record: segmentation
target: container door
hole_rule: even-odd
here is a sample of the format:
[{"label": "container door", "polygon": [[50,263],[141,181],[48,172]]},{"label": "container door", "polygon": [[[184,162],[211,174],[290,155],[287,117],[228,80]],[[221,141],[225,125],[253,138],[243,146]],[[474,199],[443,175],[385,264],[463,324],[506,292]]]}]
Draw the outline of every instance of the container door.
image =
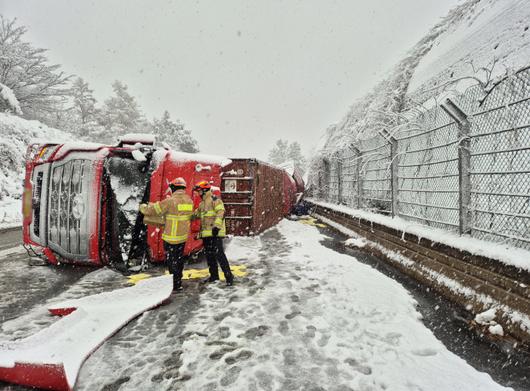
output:
[{"label": "container door", "polygon": [[243,162],[234,161],[229,170],[225,170],[223,175],[221,188],[223,201],[225,206],[225,217],[227,232],[229,234],[240,236],[253,235],[252,228],[254,196],[253,192],[254,186],[253,172],[249,172],[251,165],[245,161]]}]

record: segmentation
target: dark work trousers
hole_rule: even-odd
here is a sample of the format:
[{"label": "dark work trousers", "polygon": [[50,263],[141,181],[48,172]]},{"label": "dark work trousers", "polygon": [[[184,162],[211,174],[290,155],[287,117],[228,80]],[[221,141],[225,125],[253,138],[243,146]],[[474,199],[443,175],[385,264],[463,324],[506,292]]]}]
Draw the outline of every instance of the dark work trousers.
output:
[{"label": "dark work trousers", "polygon": [[184,266],[184,249],[185,243],[177,244],[171,244],[164,241],[164,248],[166,256],[166,263],[168,267],[169,272],[173,275],[173,285],[174,289],[180,287],[181,283]]},{"label": "dark work trousers", "polygon": [[234,280],[230,268],[229,263],[226,256],[224,252],[222,238],[220,237],[206,237],[202,239],[203,241],[204,247],[209,269],[210,275],[210,279],[215,280],[219,279],[218,263],[225,276],[227,282]]}]

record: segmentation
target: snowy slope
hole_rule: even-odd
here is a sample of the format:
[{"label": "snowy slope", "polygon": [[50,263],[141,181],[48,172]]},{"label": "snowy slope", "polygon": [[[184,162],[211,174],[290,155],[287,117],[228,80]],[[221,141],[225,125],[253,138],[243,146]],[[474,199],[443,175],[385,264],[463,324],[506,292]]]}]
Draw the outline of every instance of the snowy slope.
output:
[{"label": "snowy slope", "polygon": [[[490,77],[499,77],[503,74],[514,71],[530,63],[530,31],[528,30],[530,13],[527,0],[469,0],[454,9],[439,23],[432,28],[407,54],[404,59],[393,68],[387,78],[375,86],[371,92],[354,103],[344,118],[328,128],[320,147],[322,154],[327,155],[359,139],[369,138],[382,128],[392,129],[401,120],[400,113],[406,109],[422,103],[440,94],[439,87],[449,81],[466,77],[476,77],[483,81]],[[485,66],[489,71],[494,58],[497,62],[491,74],[478,69]]]},{"label": "snowy slope", "polygon": [[[515,71],[530,64],[530,8],[527,0],[482,0],[472,10],[462,23],[451,25],[449,29],[434,40],[433,48],[421,59],[410,82],[409,89],[410,95],[422,89],[430,89],[448,80],[453,80],[473,75],[485,82],[487,77],[495,78],[504,74],[508,71]],[[491,75],[487,75],[481,68],[493,71]]]},{"label": "snowy slope", "polygon": [[37,121],[28,121],[16,116],[3,113],[0,113],[0,228],[16,225],[19,225],[21,220],[21,208],[20,201],[24,177],[25,165],[24,165],[26,149],[31,140],[40,139],[67,141],[72,140],[72,135],[47,126]]}]

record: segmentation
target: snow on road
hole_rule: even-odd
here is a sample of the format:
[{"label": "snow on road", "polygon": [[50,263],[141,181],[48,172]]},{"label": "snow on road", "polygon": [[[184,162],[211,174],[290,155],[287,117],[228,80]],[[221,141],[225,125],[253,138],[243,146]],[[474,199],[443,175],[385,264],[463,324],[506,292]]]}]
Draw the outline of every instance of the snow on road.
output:
[{"label": "snow on road", "polygon": [[[169,304],[147,312],[126,326],[94,352],[82,366],[75,391],[96,390],[289,390],[430,390],[504,390],[487,374],[479,372],[445,348],[422,323],[414,300],[400,284],[350,256],[338,253],[320,244],[325,238],[315,226],[285,220],[257,238],[233,238],[227,252],[233,265],[246,264],[248,275],[231,288],[218,284],[203,286],[196,281],[185,281],[184,292],[173,295]],[[57,321],[44,310],[50,303],[120,287],[127,282],[124,277],[107,268],[86,275],[64,292],[23,316],[3,323],[0,329],[0,340],[23,338]]]},{"label": "snow on road", "polygon": [[422,323],[413,299],[401,285],[349,256],[337,253],[319,244],[323,238],[316,228],[291,221],[284,221],[258,238],[240,238],[235,240],[230,249],[230,259],[247,259],[250,280],[230,290],[220,286],[210,286],[202,296],[200,312],[186,326],[189,336],[183,343],[180,387],[189,390],[405,390],[494,390],[503,389],[486,374],[477,371],[444,347]]},{"label": "snow on road", "polygon": [[111,290],[125,286],[126,280],[121,274],[112,270],[105,268],[92,271],[86,268],[75,272],[74,268],[62,269],[47,267],[28,267],[27,258],[14,258],[2,260],[0,279],[0,314],[11,315],[10,306],[17,307],[15,313],[19,316],[15,317],[7,316],[7,320],[0,316],[0,341],[7,341],[24,338],[36,333],[54,323],[58,318],[47,313],[49,307],[61,301],[78,299],[90,295]]},{"label": "snow on road", "polygon": [[[25,363],[42,368],[51,365],[60,367],[64,373],[51,375],[57,383],[67,384],[69,388],[74,388],[79,369],[84,361],[99,345],[132,320],[144,312],[156,307],[169,298],[172,291],[172,279],[169,275],[144,280],[132,286],[61,302],[49,307],[50,311],[65,315],[50,326],[26,338],[6,343],[0,343],[0,366],[13,373],[17,372],[14,368],[16,364]],[[25,374],[24,379],[32,379],[27,384],[37,384],[33,382],[39,379],[38,375],[32,375]]]}]

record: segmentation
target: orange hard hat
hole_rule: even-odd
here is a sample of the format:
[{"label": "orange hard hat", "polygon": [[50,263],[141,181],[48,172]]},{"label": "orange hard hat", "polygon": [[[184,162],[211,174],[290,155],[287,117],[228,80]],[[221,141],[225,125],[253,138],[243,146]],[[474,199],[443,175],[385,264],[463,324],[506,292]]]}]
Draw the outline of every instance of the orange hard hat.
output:
[{"label": "orange hard hat", "polygon": [[211,188],[211,184],[207,181],[201,181],[197,183],[194,188],[196,190],[210,190]]},{"label": "orange hard hat", "polygon": [[184,178],[180,177],[177,177],[169,184],[172,185],[176,187],[184,187],[184,189],[187,185],[187,184]]}]

